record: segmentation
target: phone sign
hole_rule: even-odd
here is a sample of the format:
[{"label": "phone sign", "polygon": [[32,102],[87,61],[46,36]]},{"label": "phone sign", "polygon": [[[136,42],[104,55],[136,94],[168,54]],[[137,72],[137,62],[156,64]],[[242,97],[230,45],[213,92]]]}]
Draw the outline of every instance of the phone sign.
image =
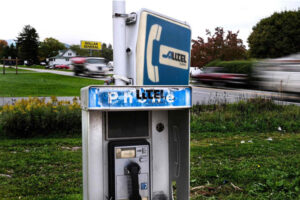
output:
[{"label": "phone sign", "polygon": [[139,34],[137,46],[137,84],[142,85],[189,85],[189,80],[190,53],[191,45],[191,30],[189,26],[171,19],[154,14],[147,11],[143,11],[140,16],[140,21]]}]

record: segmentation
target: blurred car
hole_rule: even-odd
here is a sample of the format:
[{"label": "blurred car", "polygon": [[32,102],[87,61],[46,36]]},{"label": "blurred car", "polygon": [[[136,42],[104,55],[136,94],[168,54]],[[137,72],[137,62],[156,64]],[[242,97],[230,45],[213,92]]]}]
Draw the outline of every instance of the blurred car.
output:
[{"label": "blurred car", "polygon": [[258,63],[254,68],[253,73],[253,85],[259,89],[280,92],[292,93],[296,93],[300,94],[300,54],[295,54],[297,55],[293,55],[281,58],[273,59],[268,59]]},{"label": "blurred car", "polygon": [[54,69],[55,67],[55,65],[46,65],[45,68],[48,69]]},{"label": "blurred car", "polygon": [[201,68],[195,67],[190,67],[190,76],[193,77],[202,73],[203,73],[203,68],[199,69]]},{"label": "blurred car", "polygon": [[74,58],[70,61],[72,61],[73,70],[76,76],[80,75],[81,74],[90,76],[97,75],[101,75],[103,76],[108,75],[110,70],[108,66],[105,58],[97,57],[76,57],[78,58]]},{"label": "blurred car", "polygon": [[109,71],[113,71],[113,61],[109,61],[107,65],[109,69]]},{"label": "blurred car", "polygon": [[55,64],[54,69],[69,69],[71,68],[67,65],[61,64],[63,65],[56,65]]},{"label": "blurred car", "polygon": [[200,82],[208,84],[219,85],[243,85],[247,83],[248,77],[247,75],[243,74],[233,73],[229,73],[225,68],[221,67],[204,67],[201,73],[192,73],[191,76],[193,78]]}]

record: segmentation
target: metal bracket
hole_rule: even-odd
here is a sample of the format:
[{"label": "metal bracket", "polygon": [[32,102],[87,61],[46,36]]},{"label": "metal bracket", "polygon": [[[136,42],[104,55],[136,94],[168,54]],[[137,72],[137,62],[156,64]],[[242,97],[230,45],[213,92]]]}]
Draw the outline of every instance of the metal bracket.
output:
[{"label": "metal bracket", "polygon": [[128,14],[116,13],[111,17],[115,18],[113,17],[118,17],[127,18],[129,15]]},{"label": "metal bracket", "polygon": [[130,13],[126,19],[126,25],[131,25],[136,23],[137,19],[137,15],[134,11],[133,13]]},{"label": "metal bracket", "polygon": [[126,77],[118,75],[113,75],[113,79],[116,79],[114,80],[118,79],[123,81],[128,85],[132,85],[132,79],[130,79]]}]

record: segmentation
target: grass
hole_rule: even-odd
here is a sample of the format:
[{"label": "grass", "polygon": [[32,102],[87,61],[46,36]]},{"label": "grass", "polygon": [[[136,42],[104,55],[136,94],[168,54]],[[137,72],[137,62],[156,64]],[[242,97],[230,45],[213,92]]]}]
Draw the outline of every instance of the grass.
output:
[{"label": "grass", "polygon": [[[16,73],[16,69],[7,67],[5,67],[5,73],[14,73],[15,74]],[[26,73],[26,72],[30,73],[34,73],[36,72],[27,71],[29,70],[18,69],[18,72]],[[4,68],[0,67],[0,75],[3,75],[3,69]]]},{"label": "grass", "polygon": [[[100,80],[95,80],[84,78],[75,77],[59,75],[47,73],[20,73],[17,75],[12,73],[8,73],[4,75],[0,73],[0,97],[16,97],[39,96],[80,96],[80,88],[90,85],[101,85],[105,82]],[[22,72],[26,72],[26,70],[22,70]],[[13,69],[7,69],[10,70],[15,70]]]},{"label": "grass", "polygon": [[299,132],[300,128],[300,107],[295,105],[284,106],[273,103],[271,100],[258,98],[256,99],[251,99],[247,101],[242,101],[237,103],[229,104],[207,105],[198,105],[193,107],[191,118],[191,129],[193,133],[204,132],[214,132],[214,136],[222,135],[222,133],[232,132],[239,135],[244,133],[248,134],[258,132],[272,132],[276,131],[289,132]]},{"label": "grass", "polygon": [[[299,107],[276,105],[264,100],[260,99],[234,104],[224,105],[196,106],[192,108],[191,129],[191,200],[217,199],[228,200],[262,200],[266,199],[279,200],[289,200],[300,199],[300,127],[285,128],[292,122],[298,123],[300,116]],[[81,138],[71,138],[51,139],[44,139],[9,140],[5,139],[0,140],[0,199],[26,199],[30,200],[59,199],[82,199],[82,188],[81,149],[75,148],[81,146]],[[227,122],[235,118],[239,119],[230,123],[237,123],[236,127],[231,126],[232,130],[228,128],[219,130],[213,127],[228,126]],[[260,117],[250,130],[245,131],[252,122],[247,116]],[[276,121],[274,125],[275,131],[268,125],[272,119]],[[283,129],[278,130],[279,122]],[[270,115],[276,111],[279,115]],[[279,117],[282,112],[284,117]],[[232,116],[226,119],[227,115]]]},{"label": "grass", "polygon": [[[36,65],[29,66],[23,65],[18,66],[23,68],[38,69],[46,69],[45,67],[46,66]],[[72,72],[72,70],[68,69],[48,69],[46,70],[56,70],[61,71]]]},{"label": "grass", "polygon": [[213,132],[204,137],[200,134],[192,134],[191,151],[191,178],[192,194],[193,200],[216,199],[273,199],[292,199],[300,199],[300,174],[299,170],[300,164],[300,134],[292,134],[270,133],[267,134],[257,133],[250,136],[234,136],[229,133],[221,137],[214,137]]},{"label": "grass", "polygon": [[[278,133],[264,134],[257,133],[251,136],[233,136],[229,133],[227,136],[215,138],[211,132],[211,137],[202,137],[201,134],[192,134],[191,149],[191,176],[192,200],[215,199],[300,199],[299,193],[300,175],[299,168],[300,162],[300,134],[282,134]],[[81,138],[75,138],[71,139],[65,138],[60,139],[38,139],[16,140],[0,140],[0,199],[6,200],[11,199],[45,200],[46,199],[82,199],[82,173],[81,164],[82,162],[81,149],[76,148],[81,146]],[[235,189],[235,186],[242,190]],[[245,144],[240,142],[245,140]]]},{"label": "grass", "polygon": [[81,146],[81,139],[77,138],[78,139],[41,139],[19,140],[4,140],[0,141],[0,175],[0,199],[4,200],[9,199],[43,200],[48,199],[81,199],[82,189],[81,149],[76,148]]}]

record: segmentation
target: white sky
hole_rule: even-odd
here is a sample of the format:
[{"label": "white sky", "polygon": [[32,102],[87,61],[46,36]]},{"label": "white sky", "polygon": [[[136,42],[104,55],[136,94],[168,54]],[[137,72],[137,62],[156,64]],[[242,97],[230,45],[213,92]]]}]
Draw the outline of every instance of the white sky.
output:
[{"label": "white sky", "polygon": [[[62,42],[69,44],[79,44],[81,40],[99,41],[107,43],[112,43],[112,0],[1,0],[0,9],[0,39],[15,39],[22,30],[25,25],[29,24],[35,28],[39,34],[41,41],[47,37],[52,37],[57,39]],[[227,30],[240,31],[239,36],[246,43],[254,25],[261,19],[269,16],[276,11],[293,10],[300,8],[300,0],[180,0],[126,0],[126,7],[127,13],[137,11],[141,8],[147,8],[177,19],[188,22],[192,28],[192,38],[195,39],[199,36],[204,37],[206,28],[212,31],[215,27],[220,26]]]}]

